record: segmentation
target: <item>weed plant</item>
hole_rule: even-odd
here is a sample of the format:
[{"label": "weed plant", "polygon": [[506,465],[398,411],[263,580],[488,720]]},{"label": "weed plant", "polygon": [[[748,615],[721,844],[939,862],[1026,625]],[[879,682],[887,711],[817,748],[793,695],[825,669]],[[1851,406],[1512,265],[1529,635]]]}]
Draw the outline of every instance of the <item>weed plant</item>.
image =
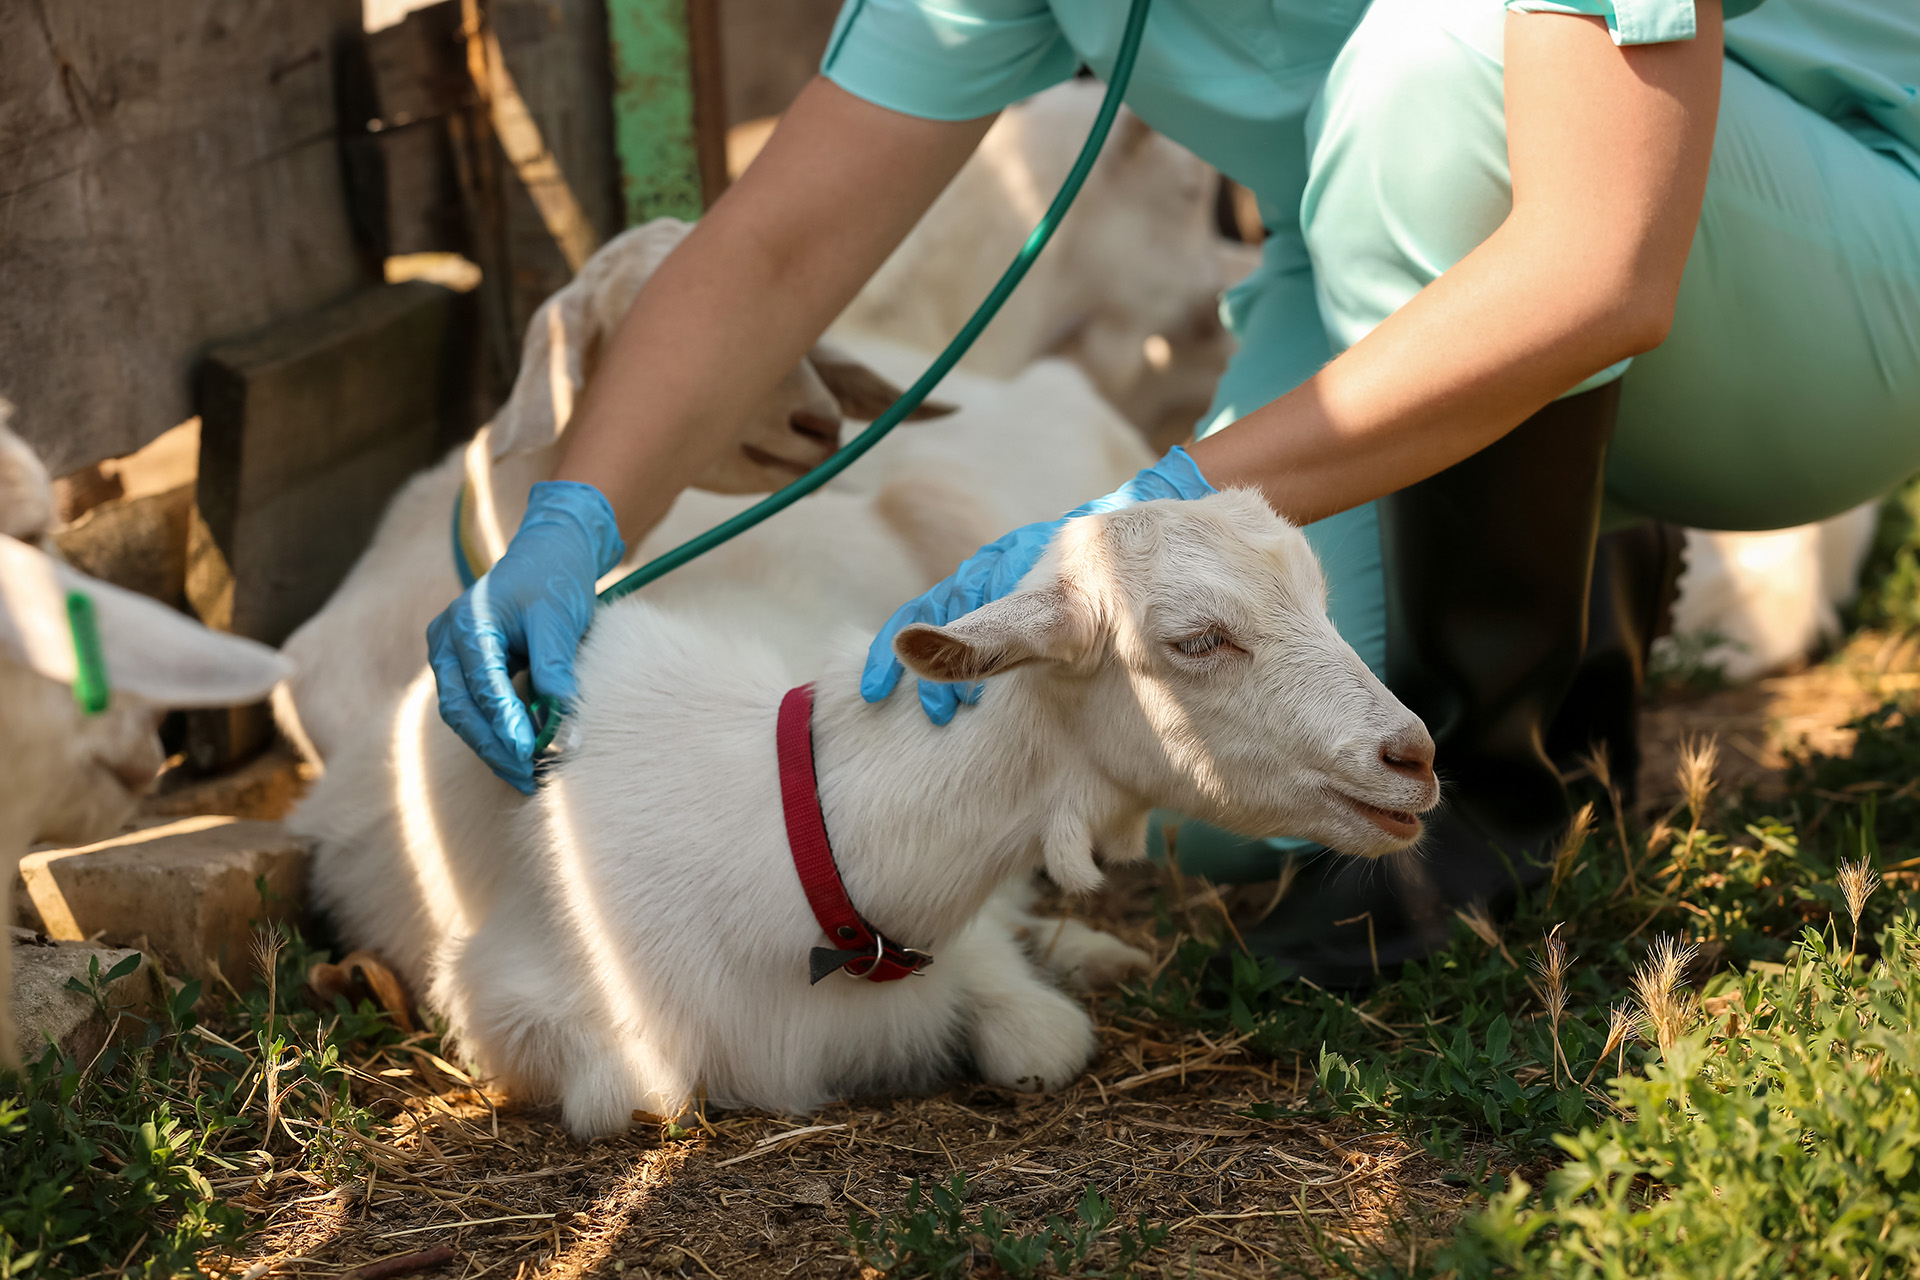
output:
[{"label": "weed plant", "polygon": [[1112,1206],[1091,1184],[1085,1189],[1071,1222],[1052,1214],[1038,1232],[1014,1231],[1005,1215],[991,1205],[969,1213],[965,1173],[956,1173],[950,1182],[923,1194],[918,1178],[911,1182],[903,1211],[869,1220],[856,1213],[850,1215],[847,1243],[860,1260],[894,1280],[942,1280],[979,1274],[979,1268],[1017,1280],[1040,1276],[1083,1277],[1093,1280],[1127,1280],[1141,1259],[1165,1241],[1169,1229],[1151,1225],[1143,1213],[1130,1225],[1119,1222]]},{"label": "weed plant", "polygon": [[[258,1181],[298,1170],[336,1179],[355,1175],[354,1135],[367,1132],[374,1118],[354,1104],[343,1050],[353,1043],[397,1040],[388,1019],[366,1005],[320,1013],[301,1003],[303,976],[316,957],[296,935],[278,930],[262,937],[260,982],[222,1004],[204,996],[198,980],[180,986],[146,1019],[109,1009],[106,989],[140,963],[134,956],[104,974],[93,961],[88,977],[68,984],[119,1023],[118,1033],[93,1060],[81,1062],[50,1047],[21,1073],[0,1077],[0,1276],[157,1275],[198,1274],[197,1255],[239,1239],[246,1227],[244,1211],[230,1201]],[[211,1009],[204,1022],[195,1008]]]}]

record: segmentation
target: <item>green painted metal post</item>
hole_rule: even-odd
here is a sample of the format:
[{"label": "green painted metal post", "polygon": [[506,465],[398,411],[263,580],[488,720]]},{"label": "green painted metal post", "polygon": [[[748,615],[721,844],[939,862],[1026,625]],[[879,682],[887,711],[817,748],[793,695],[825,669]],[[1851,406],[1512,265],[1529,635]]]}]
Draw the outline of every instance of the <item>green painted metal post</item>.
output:
[{"label": "green painted metal post", "polygon": [[612,65],[615,146],[620,168],[623,210],[629,226],[663,215],[695,220],[718,191],[714,179],[715,142],[721,146],[719,182],[724,182],[723,122],[712,117],[720,98],[710,70],[718,68],[709,0],[605,0]]}]

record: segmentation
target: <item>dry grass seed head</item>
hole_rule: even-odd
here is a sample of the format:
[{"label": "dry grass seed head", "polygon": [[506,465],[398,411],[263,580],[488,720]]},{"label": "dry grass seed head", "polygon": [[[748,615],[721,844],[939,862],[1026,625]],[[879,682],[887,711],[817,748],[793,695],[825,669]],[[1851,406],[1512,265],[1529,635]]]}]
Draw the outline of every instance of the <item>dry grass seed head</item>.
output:
[{"label": "dry grass seed head", "polygon": [[1691,992],[1682,990],[1681,984],[1688,969],[1700,954],[1698,944],[1683,942],[1674,935],[1660,935],[1650,947],[1647,960],[1635,973],[1632,984],[1644,1028],[1665,1054],[1692,1022],[1695,1007]]},{"label": "dry grass seed head", "polygon": [[1623,1044],[1635,1036],[1635,1014],[1629,1003],[1622,1002],[1612,1005],[1609,1011],[1609,1024],[1606,1042],[1599,1056],[1603,1058],[1611,1054]]},{"label": "dry grass seed head", "polygon": [[1533,964],[1544,985],[1543,1002],[1551,1020],[1557,1023],[1566,1008],[1568,1000],[1565,978],[1572,959],[1559,935],[1565,924],[1557,924],[1545,936],[1541,954],[1534,959]]},{"label": "dry grass seed head", "polygon": [[1574,859],[1594,830],[1596,815],[1595,804],[1587,801],[1573,816],[1555,854],[1552,875],[1552,884],[1555,892],[1572,872]]},{"label": "dry grass seed head", "polygon": [[1611,771],[1610,751],[1605,740],[1594,740],[1587,751],[1578,755],[1578,759],[1603,789],[1610,790],[1614,786]]},{"label": "dry grass seed head", "polygon": [[1518,964],[1506,947],[1501,932],[1489,913],[1485,903],[1477,901],[1462,909],[1456,910],[1456,916],[1486,945],[1497,952],[1511,967],[1518,968]]},{"label": "dry grass seed head", "polygon": [[1484,903],[1475,901],[1465,908],[1456,911],[1456,916],[1481,940],[1490,947],[1496,948],[1502,945],[1502,938]]},{"label": "dry grass seed head", "polygon": [[1854,862],[1840,861],[1837,872],[1837,880],[1846,902],[1854,928],[1857,932],[1866,901],[1879,886],[1880,878],[1864,857]]},{"label": "dry grass seed head", "polygon": [[1688,736],[1680,745],[1676,770],[1676,779],[1684,795],[1692,818],[1697,824],[1706,810],[1708,799],[1717,784],[1715,776],[1719,757],[1719,745],[1716,735]]}]

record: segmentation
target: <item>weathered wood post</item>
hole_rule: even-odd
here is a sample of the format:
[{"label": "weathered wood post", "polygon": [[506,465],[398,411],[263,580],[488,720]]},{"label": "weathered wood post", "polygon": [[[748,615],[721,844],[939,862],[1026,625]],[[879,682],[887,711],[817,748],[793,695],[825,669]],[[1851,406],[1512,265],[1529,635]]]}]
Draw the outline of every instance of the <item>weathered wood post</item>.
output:
[{"label": "weathered wood post", "polygon": [[625,219],[630,226],[663,215],[695,220],[726,186],[725,119],[716,0],[605,0],[614,81],[613,96],[615,138]]}]

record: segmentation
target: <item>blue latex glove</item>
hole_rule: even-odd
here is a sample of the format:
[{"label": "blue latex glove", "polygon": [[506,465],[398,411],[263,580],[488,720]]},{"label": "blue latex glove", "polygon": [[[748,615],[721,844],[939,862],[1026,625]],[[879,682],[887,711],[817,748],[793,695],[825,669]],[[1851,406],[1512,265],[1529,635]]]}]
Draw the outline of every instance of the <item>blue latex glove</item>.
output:
[{"label": "blue latex glove", "polygon": [[535,727],[511,682],[510,671],[526,664],[534,694],[569,701],[578,694],[573,669],[578,646],[593,617],[596,581],[620,562],[625,550],[610,503],[594,486],[575,482],[543,482],[532,486],[524,519],[501,559],[427,627],[430,662],[437,679],[441,717],[503,779],[527,795],[534,791]]},{"label": "blue latex glove", "polygon": [[[860,689],[867,702],[878,702],[888,697],[905,669],[891,648],[894,636],[911,623],[948,624],[981,606],[1013,592],[1065,521],[1084,515],[1112,511],[1156,499],[1196,499],[1216,492],[1184,449],[1176,446],[1163,459],[1108,495],[1085,504],[1059,518],[1018,528],[981,548],[945,580],[896,611],[872,642]],[[960,704],[977,702],[979,686],[919,681],[919,700],[930,719],[939,726],[949,723]]]}]

